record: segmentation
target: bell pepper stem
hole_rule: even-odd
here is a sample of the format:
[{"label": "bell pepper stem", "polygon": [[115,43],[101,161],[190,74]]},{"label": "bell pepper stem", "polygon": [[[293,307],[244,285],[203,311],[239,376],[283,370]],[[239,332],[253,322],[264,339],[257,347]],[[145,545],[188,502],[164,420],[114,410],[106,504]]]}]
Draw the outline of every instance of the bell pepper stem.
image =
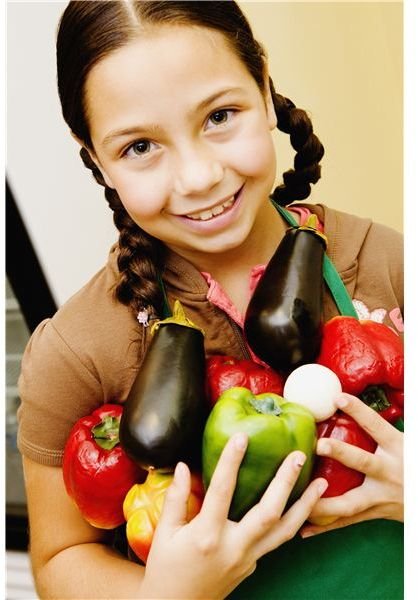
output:
[{"label": "bell pepper stem", "polygon": [[272,415],[277,416],[282,413],[282,409],[276,404],[274,400],[271,396],[266,395],[261,398],[252,398],[249,402],[254,409],[259,413]]},{"label": "bell pepper stem", "polygon": [[365,403],[371,408],[378,412],[390,407],[391,405],[387,398],[385,391],[380,386],[373,385],[366,388],[360,395],[360,399]]},{"label": "bell pepper stem", "polygon": [[113,416],[106,416],[102,421],[92,428],[92,435],[97,445],[106,450],[112,450],[119,442],[119,429],[120,419]]}]

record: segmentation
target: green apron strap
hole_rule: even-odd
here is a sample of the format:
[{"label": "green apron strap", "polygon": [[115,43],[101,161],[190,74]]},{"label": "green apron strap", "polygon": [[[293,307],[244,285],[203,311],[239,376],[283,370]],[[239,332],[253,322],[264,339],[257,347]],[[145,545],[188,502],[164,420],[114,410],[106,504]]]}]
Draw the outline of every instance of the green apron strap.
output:
[{"label": "green apron strap", "polygon": [[323,276],[325,281],[333,297],[339,311],[341,315],[353,317],[357,319],[359,318],[355,308],[344,284],[334,265],[328,255],[324,253]]},{"label": "green apron strap", "polygon": [[[325,252],[324,256],[323,267],[323,276],[338,309],[341,315],[354,317],[358,319],[358,316],[351,299],[341,278],[331,260]],[[279,205],[271,198],[272,203],[285,220],[293,227],[298,227],[298,223],[291,213],[283,207]]]},{"label": "green apron strap", "polygon": [[158,271],[157,275],[157,279],[163,296],[163,311],[162,318],[164,319],[169,317],[173,315],[172,314],[166,293],[165,287],[160,273]]}]

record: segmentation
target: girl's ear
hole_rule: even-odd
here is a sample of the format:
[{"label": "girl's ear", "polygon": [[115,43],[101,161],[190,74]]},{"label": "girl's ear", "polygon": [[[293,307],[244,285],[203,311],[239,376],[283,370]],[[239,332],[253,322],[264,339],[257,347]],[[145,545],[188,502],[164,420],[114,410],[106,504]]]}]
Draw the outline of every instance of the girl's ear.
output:
[{"label": "girl's ear", "polygon": [[100,162],[95,154],[91,149],[87,148],[85,144],[72,132],[71,133],[72,137],[76,140],[77,143],[87,151],[89,155],[91,160],[99,170],[105,182],[106,186],[110,188],[115,189],[110,178],[104,170]]},{"label": "girl's ear", "polygon": [[115,188],[110,178],[106,172],[103,168],[96,155],[90,150],[86,149],[89,154],[91,159],[94,163],[101,173],[106,184],[106,186],[112,189],[116,189]]},{"label": "girl's ear", "polygon": [[267,62],[265,60],[264,65],[264,97],[266,106],[267,116],[269,126],[270,130],[274,130],[277,126],[277,117],[275,112],[271,89],[270,88],[270,84],[268,68]]}]

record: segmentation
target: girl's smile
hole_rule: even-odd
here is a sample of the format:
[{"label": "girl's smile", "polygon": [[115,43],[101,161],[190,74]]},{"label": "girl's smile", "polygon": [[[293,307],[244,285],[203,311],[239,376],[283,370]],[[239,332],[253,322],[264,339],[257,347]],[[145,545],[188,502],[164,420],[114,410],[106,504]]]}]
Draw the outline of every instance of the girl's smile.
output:
[{"label": "girl's smile", "polygon": [[[201,27],[166,26],[147,30],[140,40],[136,39],[98,62],[87,77],[85,99],[94,151],[93,157],[104,175],[107,184],[115,189],[131,218],[144,230],[195,263],[199,263],[199,254],[221,254],[246,247],[270,255],[272,250],[266,239],[266,231],[270,231],[276,247],[279,220],[267,199],[274,182],[276,163],[271,131],[276,125],[276,118],[269,93],[262,93],[246,67],[229,47],[222,34]],[[271,227],[272,218],[278,227]]]},{"label": "girl's smile", "polygon": [[186,217],[195,220],[201,220],[205,221],[213,218],[223,213],[234,204],[239,192],[236,193],[211,207],[209,207],[200,212],[186,215]]},{"label": "girl's smile", "polygon": [[203,234],[218,231],[227,227],[233,223],[236,214],[241,204],[241,192],[243,186],[236,193],[208,208],[201,211],[185,215],[178,215],[179,218],[188,220],[187,227],[191,228],[195,231]]}]

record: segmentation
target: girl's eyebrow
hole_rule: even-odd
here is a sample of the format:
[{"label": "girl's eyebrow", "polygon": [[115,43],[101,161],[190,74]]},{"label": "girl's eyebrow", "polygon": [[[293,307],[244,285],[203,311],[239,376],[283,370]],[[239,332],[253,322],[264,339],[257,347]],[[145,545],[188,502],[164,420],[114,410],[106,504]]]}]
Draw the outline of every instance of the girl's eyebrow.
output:
[{"label": "girl's eyebrow", "polygon": [[198,112],[204,109],[215,101],[227,94],[232,93],[243,92],[244,88],[238,86],[232,87],[224,88],[215,92],[208,97],[201,101],[194,109],[194,110]]},{"label": "girl's eyebrow", "polygon": [[[161,127],[157,124],[151,124],[147,125],[139,125],[116,130],[110,132],[102,139],[102,146],[107,146],[112,143],[116,139],[120,137],[125,137],[135,135],[140,135],[146,132],[150,132],[151,131],[157,133],[161,132]],[[200,102],[191,112],[198,112],[204,109],[215,101],[227,94],[235,92],[242,92],[244,88],[238,87],[230,87],[215,92]]]},{"label": "girl's eyebrow", "polygon": [[109,133],[103,138],[102,142],[102,146],[106,147],[116,140],[117,138],[143,135],[145,131],[149,132],[154,130],[156,134],[162,129],[157,125],[150,125],[148,126],[138,126],[130,127],[113,131]]}]

